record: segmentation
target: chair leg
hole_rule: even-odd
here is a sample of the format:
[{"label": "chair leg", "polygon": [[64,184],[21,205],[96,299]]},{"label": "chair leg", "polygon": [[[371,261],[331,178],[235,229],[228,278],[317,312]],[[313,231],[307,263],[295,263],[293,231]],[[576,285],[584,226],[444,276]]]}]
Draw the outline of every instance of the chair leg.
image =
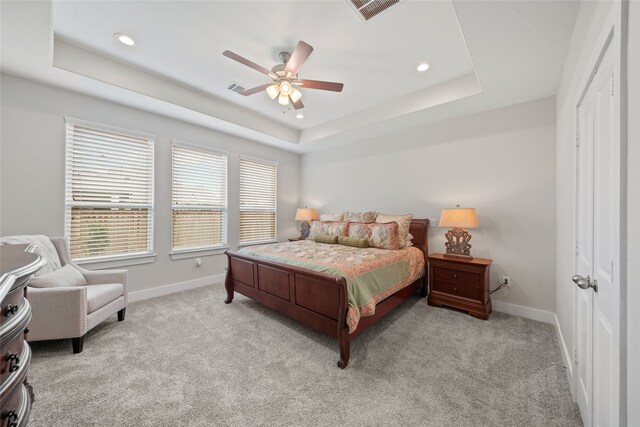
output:
[{"label": "chair leg", "polygon": [[76,338],[72,338],[72,342],[73,352],[74,354],[81,353],[83,349],[84,336],[83,336]]},{"label": "chair leg", "polygon": [[126,308],[123,308],[123,309],[117,312],[118,317],[118,321],[123,321],[125,320],[125,316]]}]

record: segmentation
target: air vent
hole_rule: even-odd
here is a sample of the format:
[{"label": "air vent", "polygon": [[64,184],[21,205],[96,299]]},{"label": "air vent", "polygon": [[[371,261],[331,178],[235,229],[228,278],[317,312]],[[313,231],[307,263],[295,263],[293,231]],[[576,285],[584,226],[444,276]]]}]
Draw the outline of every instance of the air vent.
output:
[{"label": "air vent", "polygon": [[243,86],[235,82],[233,82],[228,85],[228,90],[230,90],[237,93],[243,92],[246,88]]},{"label": "air vent", "polygon": [[358,15],[362,19],[366,22],[395,5],[399,4],[403,0],[346,0],[356,11]]}]

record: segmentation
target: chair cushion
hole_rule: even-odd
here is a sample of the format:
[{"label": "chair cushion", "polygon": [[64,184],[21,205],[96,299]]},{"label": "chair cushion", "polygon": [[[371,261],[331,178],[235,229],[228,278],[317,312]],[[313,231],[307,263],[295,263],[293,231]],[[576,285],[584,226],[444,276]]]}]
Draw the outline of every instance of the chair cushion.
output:
[{"label": "chair cushion", "polygon": [[34,274],[36,277],[61,269],[61,263],[57,252],[54,245],[48,237],[43,235],[17,235],[15,236],[8,236],[0,238],[0,243],[5,244],[35,244],[37,247],[35,253],[44,258],[48,262],[43,267]]},{"label": "chair cushion", "polygon": [[89,314],[103,307],[123,295],[123,288],[122,284],[116,283],[109,284],[86,285],[87,295],[87,313]]},{"label": "chair cushion", "polygon": [[28,284],[30,287],[41,288],[80,286],[87,284],[83,274],[70,264],[69,263],[56,271],[45,274],[38,277],[33,277]]}]

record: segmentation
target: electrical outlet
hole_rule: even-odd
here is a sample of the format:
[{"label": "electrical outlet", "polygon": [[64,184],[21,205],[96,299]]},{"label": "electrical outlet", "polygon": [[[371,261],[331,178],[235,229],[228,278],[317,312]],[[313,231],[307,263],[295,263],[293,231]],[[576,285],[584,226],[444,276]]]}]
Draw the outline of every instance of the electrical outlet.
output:
[{"label": "electrical outlet", "polygon": [[509,287],[511,286],[511,280],[510,276],[505,276],[504,274],[502,277],[502,282],[500,283],[505,283],[506,281],[506,286]]}]

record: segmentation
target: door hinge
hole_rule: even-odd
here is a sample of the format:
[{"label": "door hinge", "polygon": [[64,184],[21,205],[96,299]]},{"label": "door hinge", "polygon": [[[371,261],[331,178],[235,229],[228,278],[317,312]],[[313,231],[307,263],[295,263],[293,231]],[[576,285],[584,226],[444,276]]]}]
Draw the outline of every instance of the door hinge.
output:
[{"label": "door hinge", "polygon": [[578,364],[578,355],[577,348],[574,347],[573,350],[573,360],[576,365]]}]

